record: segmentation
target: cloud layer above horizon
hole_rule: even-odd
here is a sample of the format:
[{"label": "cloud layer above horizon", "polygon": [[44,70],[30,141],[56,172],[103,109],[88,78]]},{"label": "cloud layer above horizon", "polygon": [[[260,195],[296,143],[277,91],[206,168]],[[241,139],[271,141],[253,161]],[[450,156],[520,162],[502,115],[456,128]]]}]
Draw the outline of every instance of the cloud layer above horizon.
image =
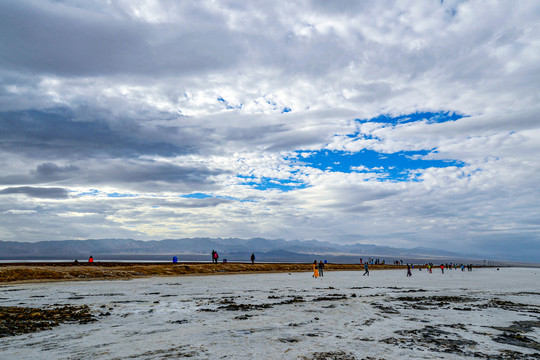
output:
[{"label": "cloud layer above horizon", "polygon": [[6,1],[0,4],[0,240],[24,241],[124,237],[144,240],[189,237],[255,237],[323,240],[338,243],[360,243],[404,247],[422,246],[488,256],[540,262],[540,3],[536,1],[302,1],[298,2],[184,1]]}]

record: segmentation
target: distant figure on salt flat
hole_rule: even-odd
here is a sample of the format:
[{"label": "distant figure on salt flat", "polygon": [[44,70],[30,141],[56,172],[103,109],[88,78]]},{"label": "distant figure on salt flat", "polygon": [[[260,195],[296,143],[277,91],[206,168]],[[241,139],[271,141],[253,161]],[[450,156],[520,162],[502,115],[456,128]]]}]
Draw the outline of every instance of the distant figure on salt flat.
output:
[{"label": "distant figure on salt flat", "polygon": [[319,276],[319,274],[317,262],[318,261],[314,260],[313,267],[313,272],[314,272],[313,276],[314,278],[318,278]]},{"label": "distant figure on salt flat", "polygon": [[363,276],[368,275],[369,277],[369,273],[368,264],[367,262],[365,263],[364,264],[365,274],[364,272]]},{"label": "distant figure on salt flat", "polygon": [[252,253],[250,258],[251,260],[253,266],[255,260],[255,256],[254,253]]},{"label": "distant figure on salt flat", "polygon": [[174,256],[172,260],[174,262],[172,263],[177,263],[178,261],[178,260],[177,256]]},{"label": "distant figure on salt flat", "polygon": [[408,263],[407,265],[407,275],[405,276],[409,277],[412,276],[411,269],[411,267]]},{"label": "distant figure on salt flat", "polygon": [[318,266],[319,275],[322,277],[325,275],[323,275],[324,269],[324,265],[322,260],[320,260]]},{"label": "distant figure on salt flat", "polygon": [[442,263],[440,266],[442,273],[443,275],[444,273],[444,266]]},{"label": "distant figure on salt flat", "polygon": [[92,256],[90,256],[88,261],[89,263],[93,263],[93,259],[94,260]]}]

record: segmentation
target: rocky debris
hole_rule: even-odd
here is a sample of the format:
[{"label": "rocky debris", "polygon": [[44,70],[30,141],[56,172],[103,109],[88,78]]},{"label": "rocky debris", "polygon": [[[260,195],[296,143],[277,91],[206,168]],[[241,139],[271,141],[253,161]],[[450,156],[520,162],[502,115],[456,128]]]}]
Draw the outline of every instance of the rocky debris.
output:
[{"label": "rocky debris", "polygon": [[306,301],[300,296],[294,296],[293,298],[287,299],[280,302],[273,303],[253,304],[237,304],[234,300],[230,299],[223,299],[218,302],[221,306],[219,306],[215,309],[202,308],[198,311],[214,312],[219,310],[234,311],[246,311],[261,310],[271,308],[275,306],[282,305],[287,305],[291,304],[302,303]]},{"label": "rocky debris", "polygon": [[430,351],[439,352],[450,353],[468,356],[472,354],[470,350],[473,347],[478,344],[474,341],[464,339],[460,336],[443,330],[434,326],[426,326],[420,329],[404,330],[399,330],[394,333],[403,337],[399,337],[382,339],[381,342],[392,345],[395,345],[404,348],[415,348],[422,347],[426,348]]},{"label": "rocky debris", "polygon": [[295,343],[300,342],[300,339],[292,337],[293,338],[280,338],[277,340],[283,343]]},{"label": "rocky debris", "polygon": [[[404,330],[395,331],[395,334],[400,336],[380,340],[380,342],[409,349],[421,349],[435,352],[456,354],[461,357],[470,357],[493,360],[527,360],[540,358],[540,353],[529,354],[507,349],[502,350],[497,353],[484,353],[473,350],[477,347],[478,343],[472,340],[465,339],[458,334],[443,330],[442,327],[454,329],[462,331],[466,331],[465,325],[461,324],[452,324],[450,325],[426,326],[420,329]],[[495,327],[494,328],[505,332],[492,340],[501,343],[536,350],[540,350],[540,344],[532,339],[525,336],[520,333],[522,330],[531,331],[535,327],[539,326],[539,321],[522,321],[505,328]]]},{"label": "rocky debris", "polygon": [[508,327],[493,327],[494,329],[515,333],[519,332],[521,333],[525,333],[533,331],[534,328],[540,328],[540,321],[517,321]]},{"label": "rocky debris", "polygon": [[406,302],[413,302],[418,305],[435,306],[439,307],[457,303],[463,303],[476,302],[480,301],[480,299],[463,296],[427,296],[429,297],[421,296],[400,296],[395,298],[395,300]]},{"label": "rocky debris", "polygon": [[[504,332],[504,333],[492,339],[499,343],[532,349],[538,351],[540,351],[540,343],[524,335],[517,333],[510,333]],[[540,357],[540,353],[538,354]]]},{"label": "rocky debris", "polygon": [[539,354],[525,354],[517,351],[507,350],[502,350],[499,354],[486,356],[486,359],[491,360],[538,360],[539,356]]},{"label": "rocky debris", "polygon": [[249,315],[245,314],[244,315],[240,315],[233,318],[236,320],[246,320],[252,317],[253,317],[253,315]]},{"label": "rocky debris", "polygon": [[[144,353],[129,356],[130,359],[143,359],[147,360],[156,359],[172,359],[187,358],[198,357],[207,352],[206,348],[200,347],[194,347],[186,345],[182,345],[174,348],[156,350],[152,351],[148,351]],[[125,357],[120,358],[114,358],[113,360],[125,359]]]},{"label": "rocky debris", "polygon": [[268,308],[272,308],[272,304],[242,304],[232,303],[230,304],[218,307],[218,309],[221,309],[229,311],[244,311],[259,310]]},{"label": "rocky debris", "polygon": [[400,312],[389,306],[385,306],[381,304],[377,303],[371,303],[371,305],[383,313],[388,314],[399,314]]},{"label": "rocky debris", "polygon": [[338,351],[334,352],[316,352],[311,355],[308,357],[305,356],[299,359],[306,360],[356,360],[357,358],[353,355],[349,353],[347,353],[343,351]]},{"label": "rocky debris", "polygon": [[536,328],[540,328],[540,321],[516,321],[511,325],[507,327],[492,327],[497,330],[503,331],[503,333],[496,337],[492,339],[499,343],[532,349],[540,352],[540,343],[531,338],[526,336],[525,334],[531,332]]},{"label": "rocky debris", "polygon": [[97,321],[96,317],[90,313],[90,308],[85,305],[77,306],[66,305],[62,306],[57,306],[50,308],[35,308],[12,306],[0,306],[0,337],[12,336],[50,329],[63,323],[75,323],[84,324]]},{"label": "rocky debris", "polygon": [[298,303],[302,303],[306,301],[301,297],[299,296],[294,296],[293,298],[282,301],[278,303],[273,304],[276,305],[284,305]]},{"label": "rocky debris", "polygon": [[320,297],[315,298],[312,300],[316,302],[321,301],[331,301],[344,300],[348,298],[347,295],[343,294],[327,294],[327,295]]},{"label": "rocky debris", "polygon": [[540,306],[528,304],[516,303],[511,301],[499,299],[500,298],[491,299],[487,304],[485,304],[479,307],[484,308],[500,308],[509,311],[523,312],[540,314]]}]

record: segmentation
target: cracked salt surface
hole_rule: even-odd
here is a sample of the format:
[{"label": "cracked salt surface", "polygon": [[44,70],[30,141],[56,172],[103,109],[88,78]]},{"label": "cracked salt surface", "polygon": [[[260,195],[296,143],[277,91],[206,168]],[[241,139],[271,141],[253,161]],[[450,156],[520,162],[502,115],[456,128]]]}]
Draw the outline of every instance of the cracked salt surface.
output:
[{"label": "cracked salt surface", "polygon": [[64,324],[47,331],[0,338],[0,359],[165,359],[187,357],[198,359],[393,359],[404,357],[419,359],[540,359],[540,269],[504,268],[499,271],[495,269],[475,269],[471,272],[456,270],[437,272],[416,271],[408,279],[404,270],[373,271],[369,277],[363,277],[361,272],[325,272],[324,278],[314,279],[310,273],[253,274],[139,279],[127,281],[96,281],[9,285],[0,287],[2,306],[44,307],[55,304],[88,305],[99,321],[86,324]]}]

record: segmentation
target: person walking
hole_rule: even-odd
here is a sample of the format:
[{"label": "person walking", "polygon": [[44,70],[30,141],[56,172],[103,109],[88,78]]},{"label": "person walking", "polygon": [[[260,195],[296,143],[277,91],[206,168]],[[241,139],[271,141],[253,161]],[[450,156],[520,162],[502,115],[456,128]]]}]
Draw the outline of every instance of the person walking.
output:
[{"label": "person walking", "polygon": [[314,272],[313,276],[314,278],[318,278],[319,276],[317,261],[315,260],[314,259],[313,268],[313,272]]},{"label": "person walking", "polygon": [[411,267],[408,263],[407,266],[407,275],[405,276],[410,277],[412,276],[411,270]]},{"label": "person walking", "polygon": [[250,258],[251,260],[253,266],[255,260],[255,256],[254,253],[252,253]]},{"label": "person walking", "polygon": [[367,262],[365,263],[364,264],[365,274],[364,272],[363,276],[368,275],[369,277],[369,273],[368,264]]},{"label": "person walking", "polygon": [[322,260],[320,260],[318,266],[319,274],[322,278],[324,275],[323,276],[324,269],[324,265]]}]

